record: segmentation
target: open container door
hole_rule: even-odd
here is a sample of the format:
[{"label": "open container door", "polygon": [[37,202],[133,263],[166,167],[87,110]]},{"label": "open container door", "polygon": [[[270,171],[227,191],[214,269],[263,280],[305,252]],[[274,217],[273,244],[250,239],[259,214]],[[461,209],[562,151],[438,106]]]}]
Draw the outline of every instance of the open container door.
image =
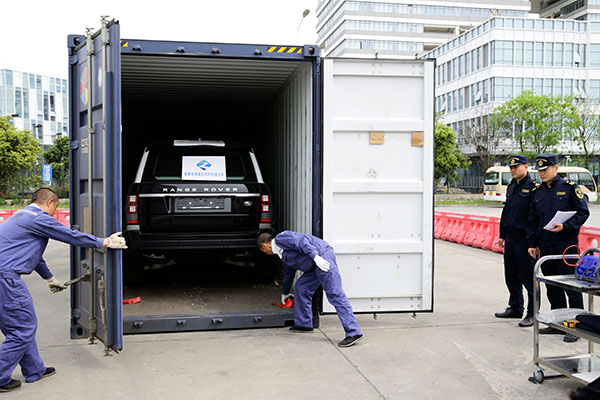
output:
[{"label": "open container door", "polygon": [[[334,247],[345,291],[355,312],[412,312],[433,310],[433,190],[434,140],[434,61],[324,59],[323,76],[323,238]],[[325,298],[323,312],[336,312]]]},{"label": "open container door", "polygon": [[[121,159],[120,148],[121,138],[120,93],[120,34],[118,22],[103,19],[101,31],[82,36],[72,35],[68,37],[69,56],[70,108],[70,180],[71,222],[74,229],[100,237],[104,237],[121,230]],[[92,343],[96,338],[104,343],[106,352],[112,350],[117,351],[122,348],[122,288],[121,277],[122,251],[87,249],[71,247],[71,278],[89,275],[89,279],[71,286],[71,338],[88,338]]]}]

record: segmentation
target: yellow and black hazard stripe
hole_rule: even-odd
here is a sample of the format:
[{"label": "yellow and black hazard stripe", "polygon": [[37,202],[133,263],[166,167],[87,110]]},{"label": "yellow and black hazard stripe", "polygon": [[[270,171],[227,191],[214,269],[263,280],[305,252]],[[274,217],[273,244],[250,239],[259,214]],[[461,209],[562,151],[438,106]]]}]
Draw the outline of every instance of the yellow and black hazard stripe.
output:
[{"label": "yellow and black hazard stripe", "polygon": [[269,53],[291,53],[302,54],[303,50],[303,47],[292,47],[276,46],[272,46],[266,51]]},{"label": "yellow and black hazard stripe", "polygon": [[121,47],[128,47],[128,41],[124,40],[122,40],[120,41]]}]

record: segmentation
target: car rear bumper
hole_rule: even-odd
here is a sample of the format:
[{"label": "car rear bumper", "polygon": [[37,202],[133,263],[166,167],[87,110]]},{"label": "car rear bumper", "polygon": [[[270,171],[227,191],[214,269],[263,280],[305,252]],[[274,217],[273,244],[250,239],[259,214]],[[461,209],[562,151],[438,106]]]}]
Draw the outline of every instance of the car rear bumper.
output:
[{"label": "car rear bumper", "polygon": [[141,233],[138,231],[129,231],[125,233],[128,247],[137,250],[182,250],[205,249],[215,249],[256,248],[258,234],[233,236],[229,235],[192,235],[188,236],[184,235],[153,234]]}]

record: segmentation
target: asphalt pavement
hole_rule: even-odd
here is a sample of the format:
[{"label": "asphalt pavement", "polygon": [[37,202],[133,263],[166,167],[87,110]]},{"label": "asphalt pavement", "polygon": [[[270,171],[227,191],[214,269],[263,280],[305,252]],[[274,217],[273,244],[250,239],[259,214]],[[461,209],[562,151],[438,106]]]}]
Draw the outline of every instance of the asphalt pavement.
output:
[{"label": "asphalt pavement", "polygon": [[[548,379],[541,385],[530,383],[527,378],[532,375],[532,328],[519,328],[515,319],[505,320],[494,318],[493,313],[505,309],[507,298],[500,254],[442,241],[435,241],[435,292],[433,313],[401,314],[359,315],[358,319],[365,334],[364,339],[353,347],[341,349],[336,344],[345,335],[336,316],[323,316],[320,328],[309,334],[293,334],[285,328],[139,335],[125,336],[123,352],[104,357],[103,346],[69,338],[69,319],[70,307],[68,293],[50,294],[45,282],[35,274],[24,277],[33,295],[39,319],[37,339],[41,354],[46,364],[57,368],[57,374],[2,396],[13,399],[265,399],[470,399],[566,399],[566,389],[580,386],[576,381],[564,378]],[[68,279],[68,246],[51,240],[45,255],[46,262],[60,280]],[[542,355],[561,355],[587,351],[587,343],[564,344],[561,336],[542,337]],[[12,377],[23,379],[18,367]]]}]

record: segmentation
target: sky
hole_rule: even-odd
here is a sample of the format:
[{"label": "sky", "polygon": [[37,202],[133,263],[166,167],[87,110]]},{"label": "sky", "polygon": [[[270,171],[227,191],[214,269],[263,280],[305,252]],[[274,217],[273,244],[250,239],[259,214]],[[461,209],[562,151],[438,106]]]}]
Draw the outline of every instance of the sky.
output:
[{"label": "sky", "polygon": [[[68,34],[84,34],[87,27],[100,29],[100,15],[106,15],[120,21],[121,37],[127,39],[152,39],[163,40],[291,45],[316,44],[316,14],[317,0],[165,0],[161,1],[103,0],[93,2],[65,0],[20,0],[10,2],[4,6],[0,26],[0,67],[20,71],[63,78],[67,79],[68,57],[66,44]],[[304,9],[309,9],[310,13],[303,19]]]}]

